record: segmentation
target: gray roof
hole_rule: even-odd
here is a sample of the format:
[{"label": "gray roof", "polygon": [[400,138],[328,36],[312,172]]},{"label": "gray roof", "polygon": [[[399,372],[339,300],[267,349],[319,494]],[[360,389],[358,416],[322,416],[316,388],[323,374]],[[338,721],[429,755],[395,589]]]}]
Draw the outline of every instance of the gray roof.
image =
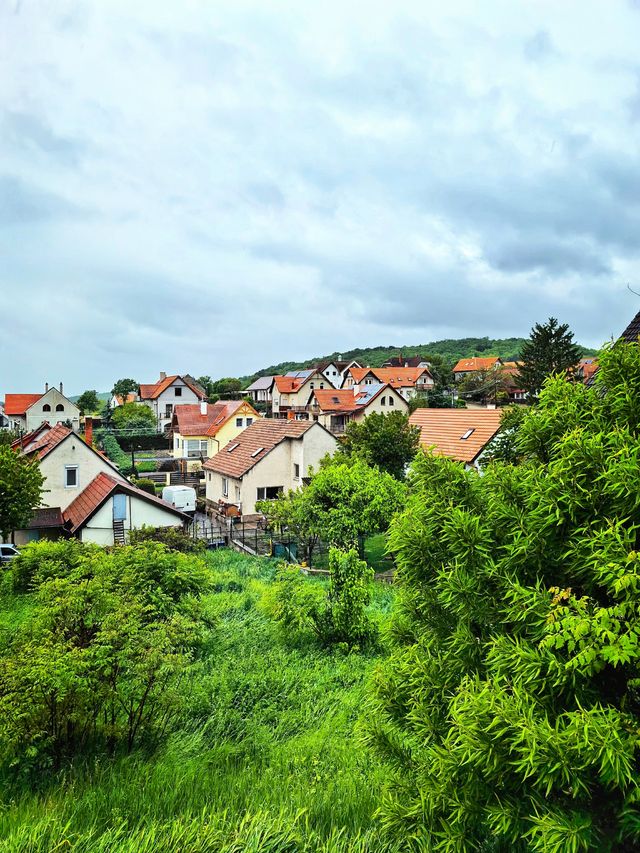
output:
[{"label": "gray roof", "polygon": [[244,390],[248,391],[252,391],[267,390],[271,387],[273,380],[273,376],[266,376],[264,377],[260,377],[257,379],[249,386]]}]

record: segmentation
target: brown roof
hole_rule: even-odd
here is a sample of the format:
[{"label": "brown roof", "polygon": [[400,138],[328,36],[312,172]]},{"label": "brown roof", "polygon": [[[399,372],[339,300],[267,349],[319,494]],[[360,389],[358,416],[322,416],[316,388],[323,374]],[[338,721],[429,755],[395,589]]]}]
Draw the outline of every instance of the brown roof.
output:
[{"label": "brown roof", "polygon": [[630,343],[637,343],[640,335],[640,312],[638,312],[626,328],[621,334],[620,339]]},{"label": "brown roof", "polygon": [[65,439],[74,432],[71,429],[61,424],[55,425],[41,435],[36,437],[32,443],[23,446],[23,450],[25,454],[37,454],[39,459],[41,460]]},{"label": "brown roof", "polygon": [[[408,423],[420,427],[420,443],[425,449],[432,448],[434,453],[452,458],[462,462],[470,463],[474,461],[487,444],[499,430],[502,413],[497,409],[450,409],[422,408],[412,412]],[[462,437],[472,430],[466,439]]]},{"label": "brown roof", "polygon": [[400,400],[406,405],[403,397],[388,384],[363,385],[361,390],[355,394],[353,388],[343,389],[316,389],[311,393],[310,400],[315,399],[319,408],[322,412],[338,412],[345,413],[363,410],[384,391],[392,391],[396,398]]},{"label": "brown roof", "polygon": [[25,415],[28,409],[44,395],[40,393],[38,394],[6,394],[4,407],[5,415]]},{"label": "brown roof", "polygon": [[189,517],[166,502],[126,482],[101,471],[63,512],[65,526],[70,532],[74,533],[90,519],[112,493],[123,492],[160,506],[164,509],[174,513],[184,520],[188,520]]},{"label": "brown roof", "polygon": [[27,526],[27,529],[58,528],[63,526],[63,517],[60,507],[53,507],[51,508],[39,508],[34,510],[31,520]]},{"label": "brown roof", "polygon": [[313,421],[281,420],[260,418],[203,465],[204,469],[217,472],[233,478],[240,478],[262,459],[276,446],[284,440],[301,438],[308,429],[319,424]]},{"label": "brown roof", "polygon": [[395,388],[402,387],[413,387],[422,375],[432,376],[427,368],[411,367],[390,367],[388,368],[351,368],[350,373],[353,378],[355,383],[361,383],[364,378],[371,373],[380,383],[390,385]]},{"label": "brown roof", "polygon": [[176,375],[172,375],[159,380],[154,384],[141,384],[139,387],[141,400],[148,399],[155,399],[164,391],[172,385],[177,379],[181,379],[198,397],[202,399],[206,396],[198,385],[188,377]]},{"label": "brown roof", "polygon": [[[201,414],[201,404],[183,404],[175,406],[174,410],[172,427],[174,431],[184,436],[214,436],[219,430],[242,406],[246,405],[242,399],[232,401],[219,401],[214,404],[207,404],[207,410],[205,415]],[[258,413],[252,408],[255,417],[259,417]]]},{"label": "brown roof", "polygon": [[453,373],[460,372],[482,371],[492,369],[500,359],[497,357],[492,356],[488,357],[476,357],[459,360],[453,369]]},{"label": "brown roof", "polygon": [[28,433],[26,433],[12,442],[11,446],[13,450],[21,449],[23,450],[35,441],[42,433],[50,431],[52,426],[46,421],[42,423],[35,429]]}]

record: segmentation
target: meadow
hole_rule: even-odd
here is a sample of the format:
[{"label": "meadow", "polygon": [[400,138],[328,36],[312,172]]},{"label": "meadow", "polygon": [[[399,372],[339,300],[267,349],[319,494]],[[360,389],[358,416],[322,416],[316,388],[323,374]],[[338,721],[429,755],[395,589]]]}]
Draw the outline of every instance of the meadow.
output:
[{"label": "meadow", "polygon": [[[391,850],[379,836],[374,816],[384,786],[385,768],[359,741],[357,730],[368,679],[384,655],[384,642],[368,652],[321,648],[311,635],[291,640],[271,617],[268,605],[276,569],[275,562],[222,551],[206,555],[213,584],[203,603],[214,628],[196,675],[183,687],[188,693],[187,709],[178,728],[161,744],[114,757],[99,754],[69,762],[57,770],[39,773],[36,779],[8,770],[0,783],[0,849],[9,853],[64,851],[88,853],[155,851],[219,851],[225,853],[309,851],[329,853]],[[0,641],[29,623],[30,594],[5,596],[0,603]],[[395,594],[389,585],[375,585],[369,611],[384,636]],[[308,584],[323,584],[321,580],[309,579]]]}]

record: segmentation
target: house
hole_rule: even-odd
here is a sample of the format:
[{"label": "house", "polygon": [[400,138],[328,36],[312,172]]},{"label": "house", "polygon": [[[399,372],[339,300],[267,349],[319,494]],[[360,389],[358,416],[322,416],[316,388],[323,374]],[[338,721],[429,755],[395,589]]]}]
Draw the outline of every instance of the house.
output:
[{"label": "house", "polygon": [[124,397],[121,395],[111,395],[108,403],[109,409],[113,410],[118,407],[123,405],[126,403],[136,402],[139,396],[134,392],[130,392]]},{"label": "house", "polygon": [[528,392],[521,387],[521,381],[519,375],[519,370],[523,363],[520,361],[506,361],[501,363],[500,374],[504,381],[504,386],[509,398],[509,403],[525,403],[529,397]]},{"label": "house", "polygon": [[9,421],[10,429],[27,434],[46,422],[50,424],[63,423],[68,423],[74,431],[78,432],[80,425],[80,409],[63,394],[63,385],[61,381],[58,389],[46,383],[44,393],[38,394],[6,394],[4,408],[6,417]]},{"label": "house", "polygon": [[420,355],[405,357],[404,358],[401,352],[398,356],[394,356],[388,359],[382,366],[384,368],[411,367],[413,368],[420,367],[430,368],[430,363],[421,356]]},{"label": "house", "polygon": [[344,379],[343,388],[353,388],[360,390],[368,385],[376,385],[381,384],[391,386],[408,401],[418,394],[424,394],[436,384],[428,368],[424,367],[364,368],[351,367],[347,371]]},{"label": "house", "polygon": [[361,420],[374,412],[383,414],[395,411],[408,412],[409,406],[405,398],[392,386],[380,383],[345,389],[317,389],[311,392],[308,402],[308,409],[312,420],[317,421],[334,434],[342,434],[349,422]]},{"label": "house", "polygon": [[254,403],[271,403],[272,399],[272,394],[273,376],[265,376],[257,379],[245,389],[244,394],[252,399]]},{"label": "house", "polygon": [[260,419],[247,428],[237,438],[204,464],[207,508],[226,511],[233,506],[242,516],[255,515],[257,501],[276,498],[280,493],[301,488],[312,468],[317,469],[323,457],[334,452],[337,446],[337,439],[321,425],[312,421]]},{"label": "house", "polygon": [[139,398],[140,402],[150,407],[156,416],[159,432],[164,432],[170,425],[172,420],[174,406],[184,404],[196,404],[206,399],[206,393],[191,377],[187,376],[172,375],[168,376],[164,373],[160,373],[160,379],[154,384],[140,384],[139,389]]},{"label": "house", "polygon": [[460,381],[470,376],[487,372],[492,370],[502,363],[499,357],[491,356],[486,357],[476,357],[460,359],[454,367],[453,372],[455,381]]},{"label": "house", "polygon": [[179,405],[174,407],[171,429],[173,440],[172,454],[174,458],[198,461],[211,457],[224,448],[228,443],[261,416],[250,404],[243,400],[233,401],[218,401],[214,405],[203,401],[199,404]]},{"label": "house", "polygon": [[337,359],[322,362],[316,365],[315,369],[325,377],[333,387],[338,388],[342,386],[345,371],[350,367],[360,367],[361,365],[356,360],[346,361],[339,356]]},{"label": "house", "polygon": [[0,430],[10,430],[10,423],[8,417],[5,415],[4,406],[1,402],[0,405]]},{"label": "house", "polygon": [[37,459],[45,482],[41,503],[27,529],[13,532],[17,545],[43,538],[76,537],[86,542],[108,545],[126,542],[128,531],[144,526],[182,528],[190,519],[169,504],[131,485],[111,462],[66,426],[41,424],[37,429],[14,442],[12,446],[14,450],[30,458]]},{"label": "house", "polygon": [[501,411],[496,409],[447,409],[424,408],[415,410],[410,416],[409,423],[420,428],[420,444],[426,450],[430,450],[437,455],[445,456],[463,463],[468,468],[479,468],[481,457],[487,445],[500,429]]},{"label": "house", "polygon": [[306,407],[310,392],[318,388],[322,389],[333,386],[322,373],[313,368],[290,372],[282,376],[274,376],[272,387],[272,413],[274,418],[289,418],[299,416],[308,418]]},{"label": "house", "polygon": [[596,357],[583,357],[579,362],[576,368],[575,375],[577,379],[586,385],[591,384],[593,378],[597,372],[599,367],[598,361]]}]

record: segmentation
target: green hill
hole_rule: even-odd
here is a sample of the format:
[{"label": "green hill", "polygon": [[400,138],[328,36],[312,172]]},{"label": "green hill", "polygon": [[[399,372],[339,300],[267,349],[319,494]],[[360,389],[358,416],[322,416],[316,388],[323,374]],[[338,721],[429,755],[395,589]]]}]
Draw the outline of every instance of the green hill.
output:
[{"label": "green hill", "polygon": [[[318,356],[302,361],[287,361],[266,367],[249,376],[240,378],[248,384],[260,376],[278,375],[294,370],[307,368],[321,362],[339,359],[349,361],[355,359],[364,366],[379,367],[391,357],[399,355],[407,356],[422,355],[420,356],[439,355],[450,361],[452,367],[459,359],[477,356],[497,356],[505,360],[517,360],[525,338],[492,339],[484,337],[478,338],[446,339],[421,345],[384,346],[356,349]],[[594,354],[595,350],[583,348],[583,353],[587,355]]]}]

